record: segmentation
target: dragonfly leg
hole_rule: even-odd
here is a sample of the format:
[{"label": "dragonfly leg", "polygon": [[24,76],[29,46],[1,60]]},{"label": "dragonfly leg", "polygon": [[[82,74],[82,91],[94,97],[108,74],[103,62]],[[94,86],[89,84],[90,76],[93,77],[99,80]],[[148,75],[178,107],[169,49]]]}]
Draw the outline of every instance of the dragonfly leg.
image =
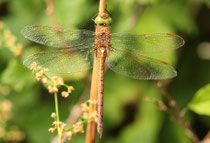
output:
[{"label": "dragonfly leg", "polygon": [[95,18],[99,15],[98,14],[97,12],[91,19],[94,23],[95,22]]}]

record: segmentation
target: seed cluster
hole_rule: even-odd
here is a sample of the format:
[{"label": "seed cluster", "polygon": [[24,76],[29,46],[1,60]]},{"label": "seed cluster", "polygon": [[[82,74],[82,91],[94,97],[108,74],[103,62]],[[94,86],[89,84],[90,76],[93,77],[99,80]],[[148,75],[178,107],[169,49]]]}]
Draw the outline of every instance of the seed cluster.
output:
[{"label": "seed cluster", "polygon": [[50,70],[46,68],[39,67],[36,62],[35,62],[30,65],[30,69],[34,74],[35,72],[36,78],[38,81],[43,83],[44,84],[48,84],[48,92],[52,94],[54,93],[58,93],[59,91],[58,87],[61,86],[63,86],[67,88],[67,91],[62,91],[61,94],[62,97],[67,98],[69,95],[74,89],[73,87],[65,84],[63,78],[55,76],[54,76],[50,78],[46,75],[46,72],[49,72]]}]

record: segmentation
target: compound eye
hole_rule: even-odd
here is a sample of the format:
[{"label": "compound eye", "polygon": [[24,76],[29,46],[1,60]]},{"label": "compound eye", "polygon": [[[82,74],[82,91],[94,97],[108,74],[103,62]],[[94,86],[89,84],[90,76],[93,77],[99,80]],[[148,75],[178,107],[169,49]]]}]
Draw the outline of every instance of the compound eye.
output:
[{"label": "compound eye", "polygon": [[95,23],[98,25],[109,25],[107,26],[111,25],[112,20],[111,17],[105,18],[103,18],[99,16],[98,15],[95,19]]}]

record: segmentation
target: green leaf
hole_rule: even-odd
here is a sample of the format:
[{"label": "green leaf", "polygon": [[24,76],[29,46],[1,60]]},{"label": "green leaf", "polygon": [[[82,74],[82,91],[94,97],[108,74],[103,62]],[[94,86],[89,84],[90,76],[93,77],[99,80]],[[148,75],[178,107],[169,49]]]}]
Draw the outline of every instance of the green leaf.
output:
[{"label": "green leaf", "polygon": [[209,7],[210,5],[210,0],[205,0],[206,3]]},{"label": "green leaf", "polygon": [[207,84],[207,85],[200,89],[195,95],[191,102],[189,103],[188,108],[197,113],[198,114],[202,115],[206,115],[210,116],[210,109],[209,111],[210,107],[210,84]]},{"label": "green leaf", "polygon": [[[146,102],[140,98],[139,97],[139,102],[138,106],[137,115],[135,118],[135,121],[131,124],[130,124],[122,131],[118,140],[119,143],[156,143],[158,139],[158,135],[161,129],[161,127],[163,123],[163,118],[162,113],[154,104],[147,102]],[[148,87],[144,87],[145,91],[141,93],[144,97],[145,96],[152,98],[160,98],[157,95],[157,89],[152,86],[146,86]]]},{"label": "green leaf", "polygon": [[14,89],[15,91],[20,92],[24,90],[25,89],[31,88],[36,82],[36,80],[33,76],[33,74],[21,63],[23,62],[17,59],[12,59],[9,63],[7,67],[3,72],[1,76],[1,82],[6,85],[8,85]]}]

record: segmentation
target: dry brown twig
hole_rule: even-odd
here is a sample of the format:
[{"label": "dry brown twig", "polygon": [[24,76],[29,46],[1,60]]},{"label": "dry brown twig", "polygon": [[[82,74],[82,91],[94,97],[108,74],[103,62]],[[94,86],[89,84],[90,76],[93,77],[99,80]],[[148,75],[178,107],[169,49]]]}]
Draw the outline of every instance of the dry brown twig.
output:
[{"label": "dry brown twig", "polygon": [[172,108],[174,108],[177,113],[180,113],[180,110],[175,101],[175,100],[172,99],[171,96],[170,97],[166,89],[166,87],[161,83],[163,82],[157,81],[155,81],[157,87],[161,90],[162,94],[167,100],[169,104]]},{"label": "dry brown twig", "polygon": [[[96,62],[96,58],[94,55],[94,62],[92,76],[91,86],[90,97],[90,101],[96,101],[97,99],[97,74],[98,76],[97,71],[98,73]],[[90,120],[88,123],[87,127],[86,136],[86,143],[95,143],[95,139],[96,125],[95,121]],[[94,102],[90,102],[90,112],[94,113],[95,111],[96,113],[97,108],[95,103],[94,105]]]},{"label": "dry brown twig", "polygon": [[163,101],[150,98],[146,97],[145,100],[151,102],[155,104],[163,111],[167,112],[170,116],[174,120],[185,128],[189,137],[193,140],[194,143],[200,143],[199,139],[193,130],[190,126],[189,124],[185,119],[182,111],[180,110],[175,101],[169,94],[166,89],[166,88],[160,81],[156,81],[156,86],[161,90],[162,94],[167,100],[168,104],[171,108],[171,110]]},{"label": "dry brown twig", "polygon": [[54,26],[59,27],[60,27],[57,22],[54,11],[54,5],[53,0],[45,0],[47,8],[46,6],[46,13],[50,16],[50,20],[51,20]]}]

